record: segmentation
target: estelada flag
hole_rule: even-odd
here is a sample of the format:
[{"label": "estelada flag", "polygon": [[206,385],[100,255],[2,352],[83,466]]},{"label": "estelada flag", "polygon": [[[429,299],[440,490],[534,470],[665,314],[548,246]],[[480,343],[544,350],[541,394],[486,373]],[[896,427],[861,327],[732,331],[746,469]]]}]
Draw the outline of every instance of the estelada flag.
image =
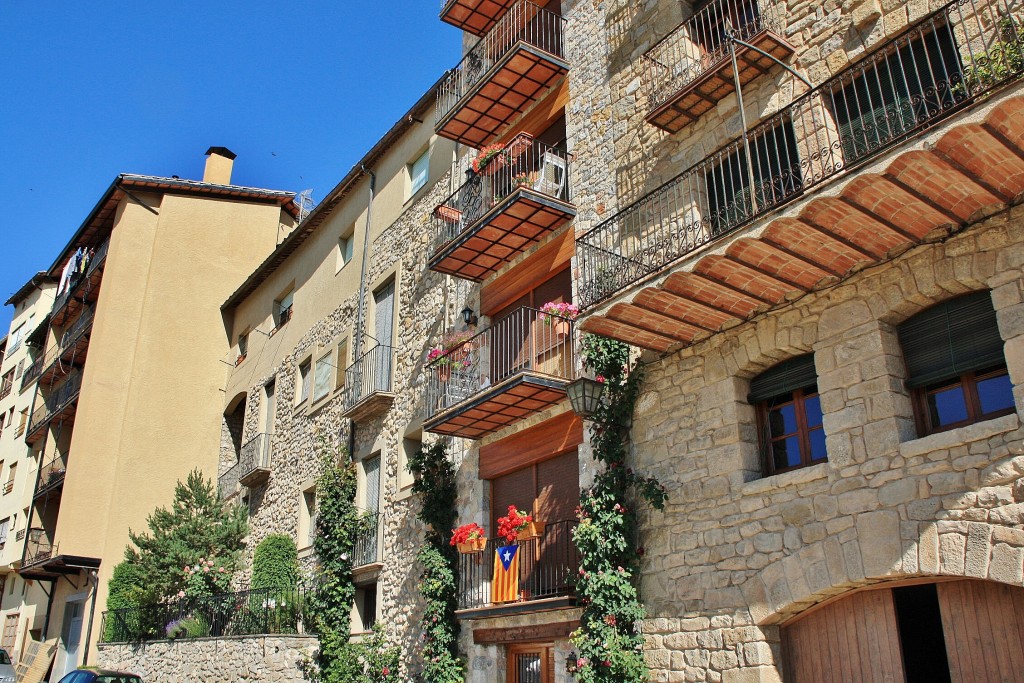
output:
[{"label": "estelada flag", "polygon": [[519,568],[518,544],[497,548],[495,556],[491,594],[491,602],[495,603],[517,601],[519,592]]}]

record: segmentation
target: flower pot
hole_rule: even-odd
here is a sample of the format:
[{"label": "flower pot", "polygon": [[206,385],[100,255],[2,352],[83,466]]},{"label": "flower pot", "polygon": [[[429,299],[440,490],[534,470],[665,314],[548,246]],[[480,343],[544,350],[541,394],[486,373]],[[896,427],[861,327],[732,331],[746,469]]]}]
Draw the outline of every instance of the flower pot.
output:
[{"label": "flower pot", "polygon": [[437,369],[437,374],[438,378],[441,383],[446,383],[450,380],[451,374],[452,369],[450,365],[446,364],[440,364]]},{"label": "flower pot", "polygon": [[546,523],[534,521],[529,523],[523,528],[518,531],[517,540],[522,541],[537,538],[542,535]]},{"label": "flower pot", "polygon": [[505,159],[503,154],[498,154],[489,160],[486,165],[480,167],[478,174],[482,176],[491,176],[498,172],[505,164]]},{"label": "flower pot", "polygon": [[458,552],[462,554],[473,554],[483,552],[487,542],[487,537],[479,537],[481,538],[471,539],[464,543],[458,543],[457,546]]},{"label": "flower pot", "polygon": [[441,205],[435,208],[434,215],[444,222],[449,223],[456,224],[460,222],[462,217],[462,212],[450,206]]},{"label": "flower pot", "polygon": [[554,329],[554,333],[560,337],[564,337],[569,335],[571,330],[571,326],[569,321],[561,319],[556,319],[553,324]]}]

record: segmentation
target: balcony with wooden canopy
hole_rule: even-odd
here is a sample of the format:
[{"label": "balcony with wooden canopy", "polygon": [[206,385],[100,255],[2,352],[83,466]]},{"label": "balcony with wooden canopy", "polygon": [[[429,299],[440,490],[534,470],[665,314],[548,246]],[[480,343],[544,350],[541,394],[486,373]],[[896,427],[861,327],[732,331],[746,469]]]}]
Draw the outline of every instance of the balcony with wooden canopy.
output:
[{"label": "balcony with wooden canopy", "polygon": [[[673,134],[718,106],[719,102],[734,93],[737,73],[741,84],[746,85],[776,67],[775,62],[757,49],[783,61],[793,53],[793,47],[781,36],[783,23],[779,8],[767,0],[714,0],[677,27],[643,56],[642,62],[648,86],[648,105],[647,122]],[[735,43],[736,65],[734,70],[730,44],[730,36],[748,44]]]},{"label": "balcony with wooden canopy", "polygon": [[523,306],[475,335],[445,351],[428,365],[427,412],[424,430],[433,433],[476,439],[531,416],[566,399],[566,386],[575,376],[573,340],[573,321]]},{"label": "balcony with wooden canopy", "polygon": [[497,148],[479,171],[469,170],[466,182],[433,211],[434,249],[428,265],[432,270],[479,282],[492,275],[511,260],[555,231],[573,218],[577,211],[572,203],[568,183],[572,155],[542,143],[523,132],[503,147]]},{"label": "balcony with wooden canopy", "polygon": [[[580,328],[663,353],[682,348],[806,293],[843,280],[862,268],[890,259],[910,247],[959,231],[1022,200],[1024,187],[1024,96],[1005,92],[1024,77],[1024,63],[1011,57],[1024,45],[1019,23],[996,26],[979,21],[979,15],[990,13],[997,0],[970,0],[946,5],[748,132],[749,164],[742,138],[734,141],[576,239],[579,302],[585,311]],[[856,96],[869,88],[882,95],[869,104]],[[927,144],[900,144],[927,135]],[[1016,43],[1016,52],[1006,49],[1006,42]],[[816,190],[828,186],[827,196]]]},{"label": "balcony with wooden canopy", "polygon": [[465,56],[458,66],[450,71],[438,91],[435,128],[436,134],[479,149],[524,114],[559,82],[570,68],[563,55],[565,19],[526,0],[517,0]]}]

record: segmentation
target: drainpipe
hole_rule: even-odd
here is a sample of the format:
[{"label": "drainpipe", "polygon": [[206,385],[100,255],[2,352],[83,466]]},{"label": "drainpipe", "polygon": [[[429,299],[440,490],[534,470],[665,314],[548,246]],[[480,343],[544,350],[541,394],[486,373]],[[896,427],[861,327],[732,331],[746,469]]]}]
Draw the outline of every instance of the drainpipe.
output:
[{"label": "drainpipe", "polygon": [[[56,581],[50,583],[50,590],[47,594],[48,599],[42,632],[42,640],[45,641],[48,635],[48,629],[50,622],[56,587]],[[40,587],[42,587],[42,581],[40,581]],[[45,594],[47,592],[43,589]]]},{"label": "drainpipe", "polygon": [[370,190],[364,234],[364,238],[357,309],[357,320],[354,358],[358,360],[362,355],[362,346],[364,330],[366,286],[367,268],[368,264],[372,209],[375,191],[376,177],[374,173],[364,165],[361,165],[361,170],[370,177]]},{"label": "drainpipe", "polygon": [[89,619],[85,637],[82,665],[83,668],[88,665],[89,651],[90,642],[92,631],[98,591],[98,572],[95,570],[90,570],[89,575],[89,580],[93,587]]}]

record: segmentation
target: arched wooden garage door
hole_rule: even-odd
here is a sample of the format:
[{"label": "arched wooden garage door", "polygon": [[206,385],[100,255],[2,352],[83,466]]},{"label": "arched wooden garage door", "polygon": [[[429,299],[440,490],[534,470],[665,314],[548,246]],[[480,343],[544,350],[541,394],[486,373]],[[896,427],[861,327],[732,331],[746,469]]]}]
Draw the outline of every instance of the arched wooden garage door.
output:
[{"label": "arched wooden garage door", "polygon": [[784,676],[787,683],[820,683],[832,681],[846,683],[1011,683],[1024,681],[1024,589],[1001,584],[968,579],[862,590],[809,611],[783,626]]}]

